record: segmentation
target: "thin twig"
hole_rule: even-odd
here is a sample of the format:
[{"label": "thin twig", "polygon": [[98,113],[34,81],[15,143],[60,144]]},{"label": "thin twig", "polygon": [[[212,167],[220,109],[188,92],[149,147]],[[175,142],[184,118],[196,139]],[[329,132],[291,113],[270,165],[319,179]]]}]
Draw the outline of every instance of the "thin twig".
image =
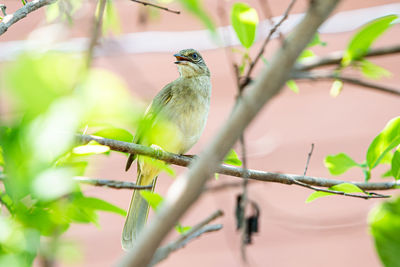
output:
[{"label": "thin twig", "polygon": [[136,0],[131,0],[131,1],[141,4],[145,6],[149,6],[163,10],[169,12],[177,14],[178,14],[182,13],[180,11],[172,10],[168,8],[164,7],[154,4],[147,2]]},{"label": "thin twig", "polygon": [[[305,62],[296,65],[295,68],[296,71],[304,71],[324,66],[331,65],[339,64],[343,57],[345,51],[337,51],[322,57],[316,57],[309,59]],[[400,53],[400,45],[391,46],[380,48],[375,48],[370,50],[364,57],[384,56],[390,54]]]},{"label": "thin twig", "polygon": [[[312,186],[309,185],[295,180],[294,183],[300,186],[316,191],[324,192],[341,195],[352,197],[367,199],[374,198],[387,198],[391,197],[387,195],[383,195],[379,194],[380,195],[371,194],[367,192],[364,192],[368,195],[361,195],[357,194],[347,193],[340,191],[333,190],[327,189],[323,189]],[[308,154],[305,168],[303,176],[305,176],[307,172],[309,164],[314,148],[314,143],[313,145],[312,143],[310,152]]]},{"label": "thin twig", "polygon": [[0,4],[0,9],[4,16],[7,16],[6,11],[6,6],[4,4]]},{"label": "thin twig", "polygon": [[[96,179],[79,176],[74,176],[73,180],[80,183],[94,186],[105,187],[116,189],[131,189],[140,190],[151,189],[153,185],[138,185],[132,182],[103,179]],[[5,179],[6,177],[1,171],[0,173],[0,180],[2,183]],[[1,199],[0,197],[0,201],[1,203]]]},{"label": "thin twig", "polygon": [[30,13],[44,6],[49,5],[56,2],[58,0],[35,0],[33,1],[28,3],[16,11],[12,14],[10,14],[4,17],[3,18],[0,24],[0,35],[1,35],[8,30],[8,28],[20,20],[24,18]]},{"label": "thin twig", "polygon": [[272,36],[282,24],[288,17],[288,15],[293,6],[296,1],[297,0],[291,0],[290,4],[289,5],[285,11],[282,17],[278,23],[271,29],[269,33],[261,47],[260,50],[253,61],[250,64],[246,74],[240,86],[242,88],[243,88],[248,85],[251,80],[251,75],[253,70],[255,66],[258,62],[263,54],[265,50],[266,46],[269,42]]},{"label": "thin twig", "polygon": [[86,61],[86,65],[88,69],[91,65],[93,60],[93,57],[94,49],[98,41],[101,34],[101,30],[103,21],[103,17],[105,9],[106,4],[106,0],[99,0],[99,8],[98,10],[99,12],[96,17],[97,8],[95,12],[93,27],[91,36],[87,52]]},{"label": "thin twig", "polygon": [[297,80],[301,79],[310,80],[328,80],[337,79],[347,83],[349,83],[363,87],[398,96],[400,96],[400,89],[393,88],[380,84],[374,83],[351,77],[341,74],[337,74],[333,72],[321,71],[310,71],[306,72],[300,71],[302,72],[293,72],[291,78]]},{"label": "thin twig", "polygon": [[296,180],[294,180],[294,183],[300,186],[316,191],[320,192],[324,192],[351,197],[366,199],[377,198],[388,198],[392,197],[390,195],[386,195],[378,194],[379,195],[368,193],[370,192],[366,192],[365,191],[366,195],[362,195],[358,194],[348,193],[341,191],[326,189],[324,189],[312,186],[301,182]]},{"label": "thin twig", "polygon": [[[310,185],[324,187],[329,187],[343,183],[351,183],[366,191],[375,190],[385,190],[396,189],[400,187],[400,181],[382,182],[374,183],[358,182],[345,180],[331,179],[291,174],[286,174],[247,169],[246,171],[242,168],[222,164],[217,168],[217,173],[241,178],[246,176],[250,179],[266,182],[271,182],[291,185],[295,183],[294,180],[302,182]],[[93,140],[103,145],[109,146],[111,150],[148,156],[154,158],[167,162],[167,163],[185,167],[188,167],[198,157],[188,157],[172,153],[157,150],[147,146],[110,139],[89,135],[83,135],[77,134],[76,138],[79,143],[87,143]]]},{"label": "thin twig", "polygon": [[95,186],[99,186],[111,188],[116,189],[133,189],[138,190],[151,189],[153,185],[138,185],[132,182],[101,179],[96,179],[84,177],[74,177],[74,180],[80,183],[87,184]]},{"label": "thin twig", "polygon": [[167,258],[169,254],[185,246],[189,242],[196,238],[205,233],[217,231],[223,228],[221,224],[213,225],[206,225],[224,214],[221,210],[218,210],[201,222],[193,227],[187,232],[179,236],[180,237],[166,245],[157,249],[150,264],[152,266]]},{"label": "thin twig", "polygon": [[306,175],[308,168],[309,164],[314,148],[314,143],[312,143],[311,146],[310,152],[308,154],[306,163],[304,171],[303,176],[307,176]]}]

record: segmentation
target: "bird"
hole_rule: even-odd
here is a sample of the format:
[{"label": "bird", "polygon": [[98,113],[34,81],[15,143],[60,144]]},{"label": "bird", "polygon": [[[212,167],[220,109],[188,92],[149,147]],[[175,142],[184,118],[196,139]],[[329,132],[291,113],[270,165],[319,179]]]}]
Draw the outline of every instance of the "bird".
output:
[{"label": "bird", "polygon": [[[175,80],[168,84],[156,95],[151,103],[146,110],[142,120],[137,129],[133,142],[136,143],[154,147],[171,153],[184,154],[198,141],[205,127],[209,112],[211,92],[211,83],[210,72],[203,58],[197,50],[193,49],[184,49],[174,55],[179,73],[179,77]],[[145,199],[140,194],[139,190],[134,190],[123,230],[121,241],[123,250],[129,250],[133,247],[138,236],[146,223],[149,211],[149,205]],[[143,156],[138,156],[134,154],[130,154],[126,164],[125,170],[128,171],[133,162],[137,157],[137,185],[151,185],[151,191],[154,191],[158,175],[161,171],[159,165],[155,164],[156,160]]]}]

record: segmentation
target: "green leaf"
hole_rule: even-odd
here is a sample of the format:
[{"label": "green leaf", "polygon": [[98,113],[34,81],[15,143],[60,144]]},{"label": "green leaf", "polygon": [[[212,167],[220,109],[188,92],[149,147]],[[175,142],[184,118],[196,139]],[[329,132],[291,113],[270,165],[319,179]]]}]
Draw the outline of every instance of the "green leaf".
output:
[{"label": "green leaf", "polygon": [[286,84],[289,88],[291,90],[296,93],[299,93],[299,88],[294,80],[288,80],[286,83]]},{"label": "green leaf", "polygon": [[215,180],[218,180],[219,178],[219,173],[215,173],[214,172]]},{"label": "green leaf", "polygon": [[370,145],[368,149],[366,157],[367,159],[367,166],[371,169],[375,168],[381,161],[389,151],[393,149],[400,144],[400,117],[396,117],[388,122],[384,129],[376,136]]},{"label": "green leaf", "polygon": [[246,48],[250,48],[255,40],[255,36],[256,30],[258,23],[258,18],[257,11],[253,8],[244,3],[238,2],[233,4],[231,11],[231,22],[236,34],[242,45]]},{"label": "green leaf", "polygon": [[106,128],[93,133],[93,135],[111,139],[127,142],[132,142],[133,138],[133,135],[128,131],[124,129],[118,128]]},{"label": "green leaf", "polygon": [[188,231],[192,229],[192,227],[190,226],[182,226],[182,225],[178,223],[175,227],[176,231],[180,234],[184,234]]},{"label": "green leaf", "polygon": [[400,148],[397,150],[396,150],[393,156],[391,164],[392,165],[391,174],[397,180],[399,180],[400,178]]},{"label": "green leaf", "polygon": [[325,166],[329,171],[332,175],[339,175],[344,173],[349,169],[353,167],[359,166],[353,159],[346,154],[344,153],[338,153],[340,154],[333,155],[329,155],[325,157],[324,162]]},{"label": "green leaf", "polygon": [[384,266],[391,267],[400,267],[400,197],[395,200],[382,203],[371,210],[368,219],[371,233],[374,239],[376,250]]},{"label": "green leaf", "polygon": [[[329,188],[329,190],[345,192],[346,193],[364,193],[359,187],[353,184],[349,183],[340,183],[342,184],[335,185]],[[325,192],[319,191],[315,191],[317,192],[314,192],[307,198],[306,203],[312,202],[313,201],[318,198],[327,196],[332,195],[334,195],[334,193]]]},{"label": "green leaf", "polygon": [[182,6],[193,14],[199,19],[200,19],[207,28],[209,30],[214,34],[216,33],[214,23],[210,17],[206,12],[203,7],[200,0],[179,0]]},{"label": "green leaf", "polygon": [[157,210],[163,201],[164,200],[162,196],[156,193],[146,190],[141,190],[140,193],[142,197],[146,200],[154,211],[158,211]]},{"label": "green leaf", "polygon": [[306,200],[306,201],[304,202],[309,203],[315,200],[315,199],[331,195],[334,195],[334,193],[331,193],[319,191],[316,191],[309,195],[309,196]]},{"label": "green leaf", "polygon": [[379,79],[383,77],[388,77],[392,74],[389,71],[371,62],[366,60],[362,60],[360,65],[361,67],[361,71],[364,76],[368,78],[375,79]]},{"label": "green leaf", "polygon": [[316,33],[313,38],[311,42],[306,46],[308,47],[312,47],[317,45],[326,46],[327,43],[322,41],[321,40],[319,34],[320,33]]},{"label": "green leaf", "polygon": [[307,49],[303,50],[298,59],[299,61],[306,60],[310,58],[315,57],[315,53],[311,50],[310,49]]},{"label": "green leaf", "polygon": [[109,31],[115,34],[120,34],[121,32],[121,27],[118,13],[114,5],[112,0],[106,0],[106,4],[105,8],[104,13],[102,28],[103,34],[105,34]]},{"label": "green leaf", "polygon": [[231,149],[226,156],[223,162],[226,164],[237,166],[241,166],[242,165],[242,161],[239,159],[237,154],[235,150],[233,149]]},{"label": "green leaf", "polygon": [[4,166],[5,162],[4,161],[3,150],[1,146],[0,147],[0,166]]},{"label": "green leaf", "polygon": [[337,191],[341,191],[347,193],[365,193],[359,187],[353,184],[349,183],[340,183],[342,184],[335,185],[329,188],[329,189]]},{"label": "green leaf", "polygon": [[368,51],[373,42],[391,26],[393,21],[399,17],[396,15],[389,15],[374,20],[370,22],[361,28],[353,37],[349,43],[343,57],[342,62],[341,61],[342,66],[348,66],[352,61],[361,59]]},{"label": "green leaf", "polygon": [[81,205],[87,209],[97,210],[115,213],[120,215],[122,216],[126,216],[126,211],[104,200],[98,198],[92,197],[86,197],[82,195],[82,196],[76,199],[77,204]]},{"label": "green leaf", "polygon": [[110,151],[110,147],[103,145],[101,145],[94,141],[90,141],[87,145],[78,146],[73,148],[73,153],[79,155],[89,155],[106,153],[106,152]]},{"label": "green leaf", "polygon": [[341,93],[343,86],[343,82],[339,80],[336,79],[333,83],[330,90],[330,94],[332,97],[336,97]]}]

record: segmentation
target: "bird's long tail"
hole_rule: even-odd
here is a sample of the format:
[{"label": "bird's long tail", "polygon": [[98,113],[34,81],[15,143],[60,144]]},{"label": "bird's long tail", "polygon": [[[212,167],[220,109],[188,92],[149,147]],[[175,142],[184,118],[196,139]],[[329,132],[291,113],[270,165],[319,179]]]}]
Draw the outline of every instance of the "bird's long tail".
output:
[{"label": "bird's long tail", "polygon": [[[149,211],[149,205],[147,201],[142,197],[139,190],[135,190],[133,193],[130,205],[127,216],[125,222],[123,230],[121,243],[124,250],[128,250],[132,248],[137,237],[145,225],[146,223]],[[151,181],[152,185],[151,191],[153,191],[156,183],[157,177],[152,178],[150,177],[146,177],[139,171],[137,180],[136,185],[148,185]]]}]

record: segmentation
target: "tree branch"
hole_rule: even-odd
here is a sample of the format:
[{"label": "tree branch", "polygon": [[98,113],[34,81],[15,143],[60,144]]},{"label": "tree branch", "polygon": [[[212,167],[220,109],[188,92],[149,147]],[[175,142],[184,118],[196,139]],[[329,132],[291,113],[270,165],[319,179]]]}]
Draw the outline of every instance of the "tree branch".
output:
[{"label": "tree branch", "polygon": [[20,20],[24,18],[30,13],[44,6],[49,5],[56,2],[58,0],[32,0],[34,1],[28,3],[22,7],[12,14],[10,14],[4,17],[3,18],[0,24],[0,35],[1,35],[8,30],[8,28]]},{"label": "tree branch", "polygon": [[292,72],[292,78],[295,79],[319,80],[328,80],[337,79],[349,83],[367,88],[379,91],[380,92],[388,93],[393,95],[400,96],[400,89],[391,88],[383,85],[366,81],[351,77],[341,74],[337,74],[333,72],[321,71],[310,71],[306,72],[301,71],[301,72]]},{"label": "tree branch", "polygon": [[149,6],[163,10],[169,12],[177,14],[178,14],[182,13],[180,11],[172,10],[168,8],[157,5],[152,3],[136,0],[131,0],[131,1],[141,4],[145,6]]},{"label": "tree branch", "polygon": [[[338,51],[327,55],[323,57],[315,57],[310,59],[303,63],[300,63],[295,66],[295,71],[304,71],[324,66],[340,64],[344,54],[344,51]],[[391,46],[380,48],[375,48],[370,50],[364,57],[384,56],[390,54],[400,53],[400,45]]]},{"label": "tree branch", "polygon": [[194,239],[205,233],[210,232],[217,231],[223,228],[221,224],[213,225],[206,225],[224,214],[221,210],[218,210],[204,220],[193,227],[187,232],[183,234],[177,239],[162,247],[158,248],[154,255],[153,259],[150,264],[150,267],[158,263],[167,258],[169,254],[183,247],[188,243]]},{"label": "tree branch", "polygon": [[95,179],[84,177],[83,177],[78,176],[74,177],[74,180],[80,183],[96,186],[100,186],[105,187],[116,189],[133,189],[138,190],[151,189],[153,185],[136,185],[136,184],[132,182],[101,179]]},{"label": "tree branch", "polygon": [[246,90],[238,104],[215,138],[211,141],[188,171],[178,177],[170,187],[168,193],[156,215],[143,230],[131,251],[126,254],[119,265],[123,266],[148,266],[158,246],[177,221],[198,198],[201,194],[204,184],[217,169],[220,163],[244,130],[266,103],[279,92],[289,76],[287,69],[291,69],[301,52],[311,40],[317,29],[329,15],[340,0],[313,0],[307,12],[300,23],[296,27],[283,46],[275,53],[268,66],[264,66],[257,80]]},{"label": "tree branch", "polygon": [[[295,184],[294,180],[313,186],[325,187],[329,187],[347,182],[351,183],[366,191],[375,190],[383,190],[396,189],[400,186],[400,182],[386,182],[372,183],[349,181],[334,179],[330,179],[300,175],[268,172],[250,169],[245,170],[242,168],[222,164],[217,167],[216,173],[242,178],[246,176],[251,180],[255,180],[265,182],[281,183],[282,184],[291,185]],[[168,163],[184,167],[188,167],[196,158],[171,153],[162,151],[138,144],[125,142],[91,135],[76,135],[76,138],[79,143],[87,143],[93,140],[100,144],[109,146],[111,150],[116,151],[143,155],[162,160]],[[121,185],[119,188],[130,188],[129,186],[125,187]]]},{"label": "tree branch", "polygon": [[98,10],[99,12],[96,17],[97,7],[96,9],[94,17],[93,27],[90,40],[89,43],[86,56],[86,67],[90,69],[91,63],[92,65],[94,49],[96,45],[101,34],[101,30],[103,22],[103,17],[107,0],[98,0],[99,9]]}]

